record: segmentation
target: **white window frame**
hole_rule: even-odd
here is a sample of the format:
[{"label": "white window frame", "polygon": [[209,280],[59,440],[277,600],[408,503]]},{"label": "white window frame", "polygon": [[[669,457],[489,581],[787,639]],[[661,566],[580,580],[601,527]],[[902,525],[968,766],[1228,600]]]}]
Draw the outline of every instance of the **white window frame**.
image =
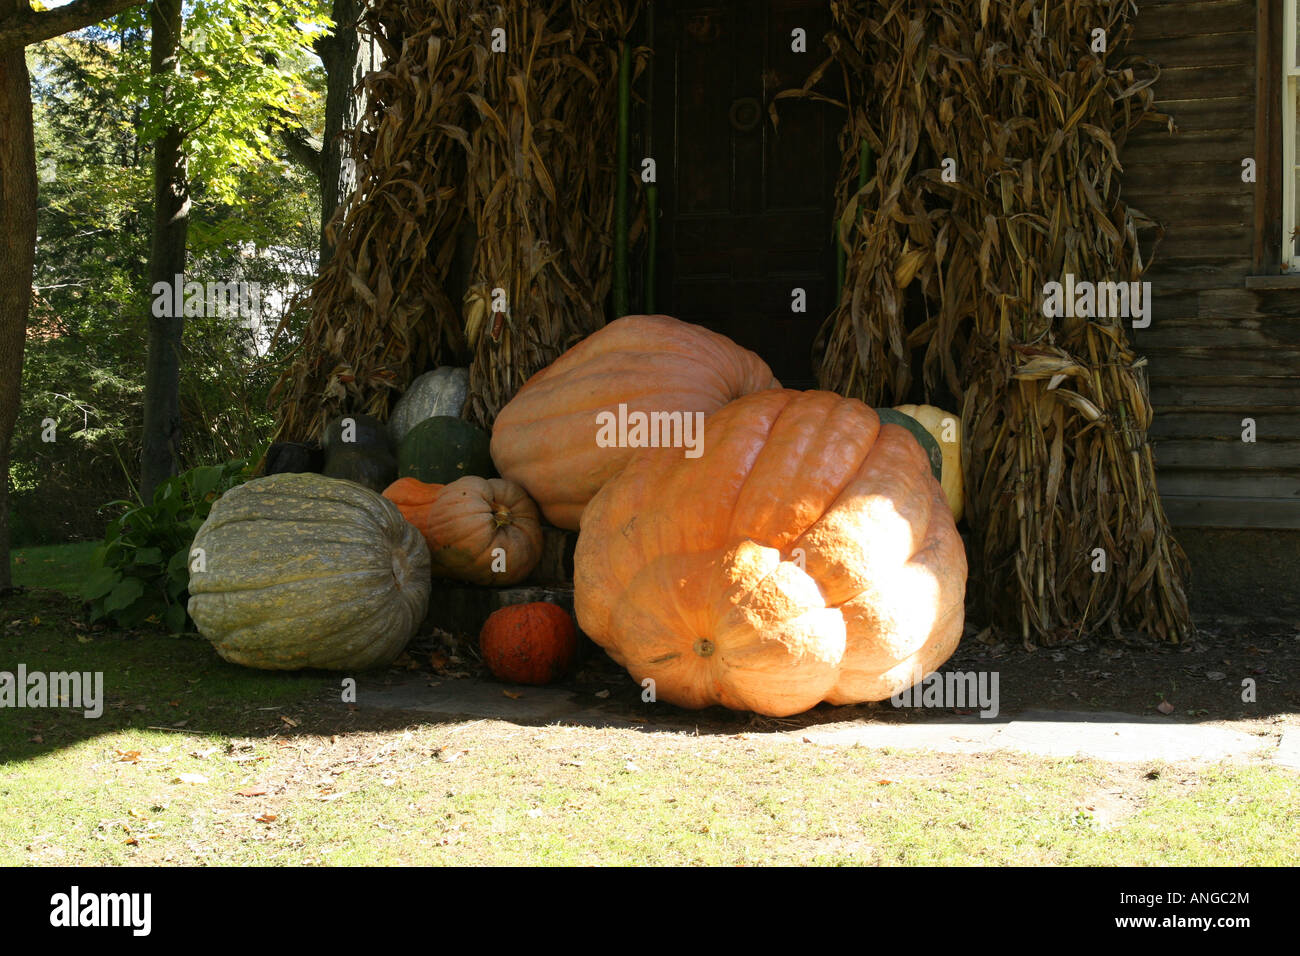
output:
[{"label": "white window frame", "polygon": [[1300,100],[1300,64],[1297,60],[1297,34],[1300,29],[1297,22],[1299,0],[1284,0],[1283,43],[1283,150],[1283,223],[1281,260],[1284,270],[1300,274],[1300,241],[1294,235],[1300,224],[1297,220],[1297,204],[1300,200],[1300,152],[1297,148],[1297,105]]}]

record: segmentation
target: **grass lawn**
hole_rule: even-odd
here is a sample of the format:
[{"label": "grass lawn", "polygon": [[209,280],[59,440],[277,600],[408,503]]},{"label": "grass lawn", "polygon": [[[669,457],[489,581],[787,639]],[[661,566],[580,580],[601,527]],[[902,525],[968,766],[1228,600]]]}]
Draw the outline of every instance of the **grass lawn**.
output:
[{"label": "grass lawn", "polygon": [[35,590],[7,599],[0,642],[0,669],[103,671],[107,706],[96,721],[68,709],[14,710],[0,714],[0,864],[771,864],[1031,864],[1296,865],[1300,860],[1293,824],[1300,812],[1300,772],[1262,765],[1122,765],[1006,755],[963,756],[822,747],[784,735],[736,731],[691,733],[491,720],[451,721],[342,703],[338,675],[255,672],[223,663],[201,639],[87,629],[76,604],[51,591]]},{"label": "grass lawn", "polygon": [[14,585],[21,587],[54,589],[69,594],[77,593],[86,574],[89,561],[99,542],[86,542],[72,544],[34,547],[15,550],[12,555],[13,566],[12,571]]}]

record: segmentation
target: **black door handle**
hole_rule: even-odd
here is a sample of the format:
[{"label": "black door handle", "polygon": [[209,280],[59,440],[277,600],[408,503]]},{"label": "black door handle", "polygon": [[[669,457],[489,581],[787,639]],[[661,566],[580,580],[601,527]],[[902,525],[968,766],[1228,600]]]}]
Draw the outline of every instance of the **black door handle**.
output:
[{"label": "black door handle", "polygon": [[758,98],[750,97],[745,97],[734,100],[729,111],[729,120],[732,127],[735,131],[743,133],[751,132],[759,126],[762,118],[762,104]]}]

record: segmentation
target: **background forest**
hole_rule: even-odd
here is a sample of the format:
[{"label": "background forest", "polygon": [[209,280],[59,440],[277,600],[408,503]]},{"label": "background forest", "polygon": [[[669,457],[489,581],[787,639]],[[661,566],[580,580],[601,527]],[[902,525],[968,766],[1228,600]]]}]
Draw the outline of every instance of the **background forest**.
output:
[{"label": "background forest", "polygon": [[317,271],[321,238],[320,152],[325,130],[326,70],[312,42],[328,36],[330,3],[271,4],[253,11],[235,3],[186,3],[178,73],[164,110],[151,89],[149,9],[137,7],[92,28],[28,47],[40,188],[34,293],[10,475],[11,542],[18,547],[99,538],[115,512],[105,503],[137,497],[140,478],[150,286],[155,141],[166,124],[184,130],[191,204],[187,242],[187,280],[259,283],[263,302],[259,322],[222,314],[185,319],[178,396],[183,426],[178,469],[259,457],[270,440],[272,421],[266,396],[299,332],[287,315],[295,296]]}]

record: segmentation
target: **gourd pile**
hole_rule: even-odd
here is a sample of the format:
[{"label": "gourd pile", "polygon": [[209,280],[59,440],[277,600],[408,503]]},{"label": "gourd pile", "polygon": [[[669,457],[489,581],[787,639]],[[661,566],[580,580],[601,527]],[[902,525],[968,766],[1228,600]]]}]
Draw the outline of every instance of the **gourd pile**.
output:
[{"label": "gourd pile", "polygon": [[[275,474],[251,482],[219,500],[196,540],[206,566],[192,575],[190,615],[224,658],[265,668],[379,666],[395,658],[423,622],[433,576],[500,587],[526,581],[541,555],[542,520],[578,532],[573,592],[578,625],[639,683],[652,680],[657,698],[692,709],[716,704],[777,717],[799,713],[821,703],[846,704],[885,699],[938,667],[952,654],[963,631],[967,559],[956,525],[963,511],[958,417],[925,406],[878,410],[829,392],[784,390],[761,358],[718,334],[665,316],[627,316],[590,335],[528,381],[498,415],[490,437],[463,420],[464,379],[443,368],[416,380],[385,426],[364,416],[341,419],[325,430],[323,474]],[[529,606],[495,614],[482,635],[485,658],[506,679],[543,682],[563,674],[577,648],[566,613]]]}]

